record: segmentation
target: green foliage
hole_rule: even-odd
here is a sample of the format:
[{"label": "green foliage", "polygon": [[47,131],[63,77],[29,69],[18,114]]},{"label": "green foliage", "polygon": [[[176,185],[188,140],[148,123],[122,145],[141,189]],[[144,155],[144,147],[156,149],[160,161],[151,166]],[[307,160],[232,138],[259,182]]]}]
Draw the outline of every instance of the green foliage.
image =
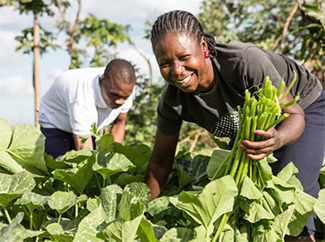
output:
[{"label": "green foliage", "polygon": [[[69,151],[57,161],[47,155],[46,169],[52,172],[40,174],[37,170],[25,170],[33,165],[42,163],[43,158],[32,154],[44,154],[44,137],[35,127],[23,125],[14,128],[22,135],[16,136],[12,134],[11,128],[6,121],[0,120],[0,150],[4,152],[17,142],[24,148],[26,142],[33,143],[37,140],[42,143],[38,145],[27,145],[28,149],[22,148],[24,155],[13,156],[12,161],[21,159],[21,171],[11,170],[13,174],[0,173],[0,209],[4,212],[0,214],[0,241],[23,241],[27,239],[41,241],[154,241],[190,241],[195,242],[210,241],[219,225],[222,214],[234,211],[234,204],[239,204],[243,212],[240,221],[229,220],[221,234],[221,238],[231,241],[273,241],[284,238],[285,234],[297,235],[306,222],[312,210],[324,221],[324,189],[320,192],[318,200],[304,193],[297,184],[298,180],[293,179],[298,170],[291,164],[284,168],[277,177],[273,176],[266,160],[260,161],[261,174],[266,184],[263,191],[248,178],[244,180],[242,188],[238,191],[233,178],[226,176],[212,181],[207,178],[207,174],[212,174],[223,163],[222,161],[229,151],[215,151],[211,157],[206,155],[196,155],[186,152],[181,152],[177,155],[170,175],[161,197],[149,203],[150,189],[141,181],[133,181],[130,177],[144,176],[145,168],[151,149],[143,144],[129,146],[113,142],[113,136],[98,134],[94,128],[98,150]],[[260,204],[261,199],[269,204],[269,211]],[[8,170],[8,164],[0,163],[1,170]],[[33,160],[27,159],[34,156]]]},{"label": "green foliage", "polygon": [[[268,1],[232,0],[204,0],[202,3],[202,11],[198,16],[206,32],[216,37],[218,42],[227,43],[236,41],[251,42],[267,49],[282,53],[298,60],[307,61],[317,61],[315,65],[309,66],[316,74],[320,72],[325,65],[324,44],[324,16],[325,11],[324,6],[319,1],[313,0],[306,4],[301,4],[296,8],[296,1],[280,1],[272,0]],[[292,12],[293,14],[291,20],[289,17]],[[322,74],[318,78],[325,78]]]},{"label": "green foliage", "polygon": [[[33,42],[34,38],[34,33],[33,28],[27,28],[22,31],[22,35],[21,36],[17,36],[16,35],[15,40],[19,42],[18,46],[16,47],[16,51],[18,51],[22,50],[24,54],[31,54],[33,50],[34,44]],[[47,31],[39,25],[40,29],[40,44],[39,46],[41,55],[45,53],[50,49],[56,50],[57,49],[62,48],[58,45],[53,43],[56,39],[56,35],[55,37],[52,32]]]}]

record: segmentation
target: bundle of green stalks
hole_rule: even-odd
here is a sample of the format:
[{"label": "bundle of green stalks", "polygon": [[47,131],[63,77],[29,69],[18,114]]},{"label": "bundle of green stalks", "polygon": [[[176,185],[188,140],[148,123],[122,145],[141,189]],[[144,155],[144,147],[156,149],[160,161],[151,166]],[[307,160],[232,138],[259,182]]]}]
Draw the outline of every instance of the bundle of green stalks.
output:
[{"label": "bundle of green stalks", "polygon": [[[258,89],[255,93],[251,94],[249,90],[245,90],[245,102],[242,108],[238,105],[239,123],[239,129],[236,136],[233,147],[223,163],[227,164],[226,169],[222,169],[223,165],[221,165],[212,178],[212,181],[218,177],[229,175],[233,177],[237,186],[239,191],[246,176],[250,178],[254,183],[258,187],[262,190],[263,182],[259,170],[259,163],[250,159],[247,155],[245,150],[241,149],[241,147],[243,140],[256,141],[261,141],[262,137],[255,134],[255,130],[262,130],[267,131],[273,128],[289,116],[287,113],[282,113],[282,109],[294,104],[300,98],[297,96],[291,101],[285,104],[281,104],[284,99],[289,92],[296,80],[296,72],[294,78],[285,92],[286,93],[282,93],[286,83],[283,81],[278,89],[272,85],[271,79],[267,76],[265,79],[264,86]],[[223,216],[213,240],[215,242],[222,231],[230,216],[232,216],[233,212],[222,215]],[[262,196],[260,203],[267,211],[270,210],[267,203]],[[239,207],[235,202],[235,206]],[[235,207],[234,211],[238,210]]]}]

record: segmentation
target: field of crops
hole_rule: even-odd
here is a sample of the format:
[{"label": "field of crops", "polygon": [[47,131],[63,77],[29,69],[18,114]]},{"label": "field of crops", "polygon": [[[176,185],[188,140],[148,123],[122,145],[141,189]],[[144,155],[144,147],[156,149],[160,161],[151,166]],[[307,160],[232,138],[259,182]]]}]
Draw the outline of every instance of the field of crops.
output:
[{"label": "field of crops", "polygon": [[[27,125],[21,125],[12,129],[6,121],[1,118],[0,123],[0,207],[0,241],[136,241],[212,241],[224,214],[237,214],[227,221],[217,241],[283,241],[285,234],[298,235],[305,224],[310,213],[314,211],[325,223],[325,189],[322,189],[317,200],[304,193],[300,184],[295,175],[298,171],[291,162],[277,177],[273,176],[267,159],[259,160],[263,187],[257,187],[247,176],[243,181],[242,187],[238,189],[233,178],[229,175],[213,180],[212,178],[221,165],[226,166],[223,161],[230,151],[219,149],[211,153],[192,154],[180,151],[175,158],[174,166],[165,189],[158,199],[149,202],[150,190],[142,181],[151,149],[145,145],[125,146],[114,142],[111,135],[100,135],[93,129],[93,133],[97,138],[97,150],[71,151],[56,161],[44,153],[44,137],[37,128]],[[260,201],[267,201],[268,209]],[[325,173],[323,167],[321,174]]]}]

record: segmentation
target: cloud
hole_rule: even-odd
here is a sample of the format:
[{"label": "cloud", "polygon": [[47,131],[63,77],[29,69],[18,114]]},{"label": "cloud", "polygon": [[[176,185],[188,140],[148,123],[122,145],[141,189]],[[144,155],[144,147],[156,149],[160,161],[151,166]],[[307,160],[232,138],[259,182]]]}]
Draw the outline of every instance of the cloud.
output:
[{"label": "cloud", "polygon": [[31,95],[34,93],[32,85],[32,80],[28,80],[23,77],[19,76],[14,76],[12,77],[4,78],[0,78],[0,95],[8,96],[15,95]]}]

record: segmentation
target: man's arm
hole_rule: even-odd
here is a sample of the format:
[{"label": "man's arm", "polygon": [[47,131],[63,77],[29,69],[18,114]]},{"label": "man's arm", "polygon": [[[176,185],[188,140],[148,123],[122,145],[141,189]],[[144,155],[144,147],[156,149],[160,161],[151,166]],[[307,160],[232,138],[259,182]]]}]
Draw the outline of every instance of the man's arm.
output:
[{"label": "man's arm", "polygon": [[74,139],[76,147],[76,150],[80,150],[84,149],[88,147],[92,149],[93,149],[93,145],[91,136],[85,143],[82,143],[81,140],[81,135],[79,135],[73,134]]},{"label": "man's arm", "polygon": [[151,196],[150,200],[155,199],[159,194],[163,186],[165,185],[173,163],[178,140],[178,135],[164,135],[158,132],[157,130],[154,147],[148,164],[147,169],[145,176],[145,182],[149,187],[151,191]]},{"label": "man's arm", "polygon": [[110,132],[114,137],[114,141],[117,142],[122,143],[123,139],[124,139],[125,131],[125,127],[127,116],[127,112],[125,113],[120,113],[117,118],[116,118],[112,124]]}]

